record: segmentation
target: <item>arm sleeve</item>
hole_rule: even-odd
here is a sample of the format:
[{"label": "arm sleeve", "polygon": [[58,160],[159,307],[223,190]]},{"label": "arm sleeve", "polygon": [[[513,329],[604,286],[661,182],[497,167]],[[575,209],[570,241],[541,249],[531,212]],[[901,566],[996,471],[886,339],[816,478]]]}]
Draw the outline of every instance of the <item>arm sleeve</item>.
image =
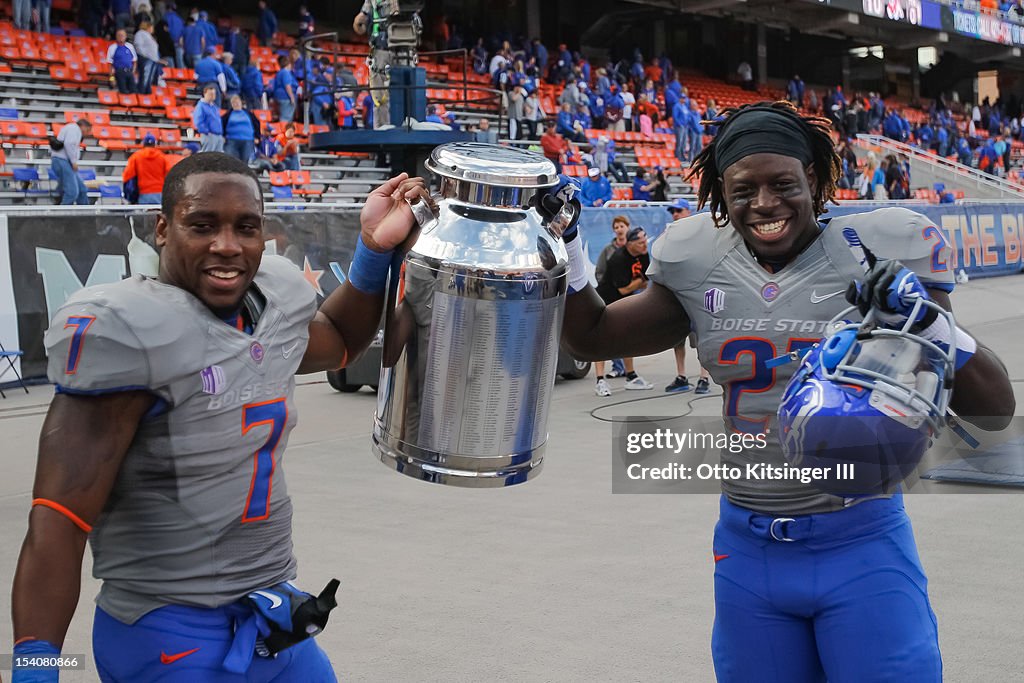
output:
[{"label": "arm sleeve", "polygon": [[48,360],[48,377],[61,391],[69,393],[92,394],[149,388],[151,375],[148,358],[134,330],[112,309],[96,302],[68,302],[54,317],[44,337]]}]

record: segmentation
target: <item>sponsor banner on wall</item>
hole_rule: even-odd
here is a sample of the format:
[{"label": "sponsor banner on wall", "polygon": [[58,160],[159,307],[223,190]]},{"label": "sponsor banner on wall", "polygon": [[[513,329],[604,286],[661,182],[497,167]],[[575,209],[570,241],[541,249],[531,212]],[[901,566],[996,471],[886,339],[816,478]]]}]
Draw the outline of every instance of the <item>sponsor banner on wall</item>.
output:
[{"label": "sponsor banner on wall", "polygon": [[[1012,274],[1024,270],[1024,204],[1004,203],[958,205],[952,204],[908,206],[913,210],[923,214],[942,230],[952,246],[953,260],[950,267],[957,271],[963,269],[970,277],[985,277]],[[592,267],[603,248],[611,241],[613,234],[611,228],[613,218],[618,215],[627,216],[632,226],[642,225],[651,241],[662,233],[668,220],[668,213],[664,207],[585,208],[581,220],[581,234],[584,239],[584,253],[589,255]],[[832,205],[826,217],[858,213],[893,205],[889,203],[858,202],[854,204]]]},{"label": "sponsor banner on wall", "polygon": [[[47,367],[42,337],[51,317],[66,299],[83,286],[113,282],[135,273],[156,274],[157,260],[153,238],[155,213],[108,213],[92,214],[0,215],[0,343],[25,351],[21,369],[27,378],[44,378]],[[973,205],[926,205],[910,207],[928,216],[954,246],[952,268],[982,277],[1021,272],[1024,258],[1024,204],[981,204]],[[265,229],[267,253],[282,254],[300,268],[312,287],[322,298],[341,285],[347,275],[359,227],[358,210],[268,212]],[[580,229],[591,278],[599,253],[612,239],[611,223],[615,216],[625,215],[632,225],[644,227],[652,241],[662,233],[671,217],[664,206],[585,208]],[[833,207],[830,216],[876,209],[881,205],[859,203]]]},{"label": "sponsor banner on wall", "polygon": [[[39,215],[6,215],[7,233],[2,249],[9,249],[9,258],[2,258],[0,269],[0,304],[7,295],[13,300],[12,308],[0,307],[0,312],[16,311],[15,340],[19,341],[24,354],[22,367],[25,377],[43,377],[47,373],[43,334],[52,316],[69,296],[85,286],[114,282],[133,274],[155,275],[158,262],[154,241],[155,213],[65,214],[53,212]],[[302,270],[311,287],[321,296],[326,296],[343,282],[351,260],[359,227],[357,210],[347,211],[285,211],[267,214],[265,224],[267,253],[282,254]],[[5,326],[6,313],[0,313],[0,333],[5,346],[10,333]],[[10,263],[10,286],[5,285],[3,267]]]}]

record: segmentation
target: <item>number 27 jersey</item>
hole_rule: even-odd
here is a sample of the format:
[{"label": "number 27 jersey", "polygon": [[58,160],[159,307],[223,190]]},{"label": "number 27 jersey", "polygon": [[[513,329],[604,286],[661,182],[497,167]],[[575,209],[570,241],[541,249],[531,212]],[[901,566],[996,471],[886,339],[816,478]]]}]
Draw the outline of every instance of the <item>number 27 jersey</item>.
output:
[{"label": "number 27 jersey", "polygon": [[[706,212],[674,223],[653,243],[649,278],[671,290],[685,309],[697,339],[698,357],[724,391],[723,416],[728,430],[755,434],[774,429],[774,420],[784,388],[799,364],[791,363],[771,368],[765,362],[777,356],[815,344],[826,334],[826,323],[849,306],[844,295],[850,282],[864,278],[861,244],[881,259],[897,259],[916,272],[927,287],[952,291],[953,275],[949,267],[949,245],[942,232],[925,217],[903,208],[889,208],[831,219],[816,239],[778,273],[769,273],[756,260],[731,224],[717,230]],[[824,494],[811,485],[792,480],[755,480],[723,481],[723,492],[736,504],[766,513],[809,514],[842,508],[844,499]],[[748,462],[781,465],[785,462],[774,434],[768,434],[767,447],[737,454],[723,452],[723,463],[746,470]]]}]

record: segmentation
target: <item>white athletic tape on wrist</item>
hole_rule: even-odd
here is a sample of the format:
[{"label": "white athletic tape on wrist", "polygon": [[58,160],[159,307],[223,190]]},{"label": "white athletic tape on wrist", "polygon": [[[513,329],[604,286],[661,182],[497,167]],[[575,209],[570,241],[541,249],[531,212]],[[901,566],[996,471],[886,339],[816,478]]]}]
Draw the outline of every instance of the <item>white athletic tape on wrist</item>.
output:
[{"label": "white athletic tape on wrist", "polygon": [[958,370],[973,356],[977,349],[977,341],[958,326],[951,329],[947,317],[939,316],[930,326],[920,332],[919,336],[947,349],[952,342],[956,349],[956,369]]},{"label": "white athletic tape on wrist", "polygon": [[582,240],[578,237],[565,244],[568,255],[568,293],[573,294],[583,290],[589,283],[589,279],[586,267],[586,258],[583,252]]}]

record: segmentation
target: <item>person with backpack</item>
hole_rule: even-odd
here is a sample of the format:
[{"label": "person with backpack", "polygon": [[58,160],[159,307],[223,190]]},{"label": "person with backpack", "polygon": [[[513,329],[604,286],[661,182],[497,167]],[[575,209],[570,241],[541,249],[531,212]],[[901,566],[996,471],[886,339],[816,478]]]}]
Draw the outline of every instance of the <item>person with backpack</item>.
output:
[{"label": "person with backpack", "polygon": [[78,174],[78,165],[81,153],[81,143],[84,137],[91,133],[91,124],[88,119],[80,118],[74,122],[64,126],[56,137],[50,141],[52,170],[58,179],[62,205],[89,205],[88,194],[84,182]]}]

